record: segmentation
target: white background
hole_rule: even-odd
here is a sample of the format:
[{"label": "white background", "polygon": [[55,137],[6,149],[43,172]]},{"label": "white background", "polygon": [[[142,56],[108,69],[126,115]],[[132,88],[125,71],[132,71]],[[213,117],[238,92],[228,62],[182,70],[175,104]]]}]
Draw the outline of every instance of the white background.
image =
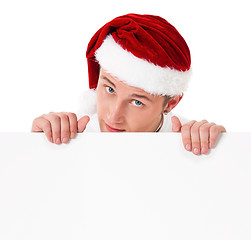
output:
[{"label": "white background", "polygon": [[174,25],[185,39],[190,47],[192,59],[193,77],[189,88],[184,97],[174,112],[190,119],[200,120],[205,119],[224,125],[229,132],[238,131],[251,131],[251,116],[248,110],[250,103],[250,73],[251,39],[250,28],[251,18],[249,1],[214,0],[208,1],[191,0],[159,1],[116,1],[110,0],[106,1],[48,0],[39,1],[35,0],[1,0],[0,5],[0,116],[0,131],[30,131],[33,119],[44,113],[52,111],[67,111],[76,112],[78,108],[78,98],[83,90],[88,89],[87,66],[85,55],[87,44],[95,32],[107,22],[120,15],[128,13],[152,14],[161,16]]},{"label": "white background", "polygon": [[78,134],[77,141],[73,141],[69,144],[58,145],[49,143],[43,133],[0,133],[0,194],[0,240],[7,240],[97,240],[101,239],[118,240],[136,240],[140,239],[149,240],[155,239],[164,240],[251,240],[251,195],[250,186],[251,178],[250,143],[251,133],[234,133],[222,134],[221,139],[215,149],[210,150],[210,154],[198,157],[184,149],[181,140],[180,134],[174,133],[165,134],[143,133],[123,133],[119,134],[107,133],[92,133]]}]

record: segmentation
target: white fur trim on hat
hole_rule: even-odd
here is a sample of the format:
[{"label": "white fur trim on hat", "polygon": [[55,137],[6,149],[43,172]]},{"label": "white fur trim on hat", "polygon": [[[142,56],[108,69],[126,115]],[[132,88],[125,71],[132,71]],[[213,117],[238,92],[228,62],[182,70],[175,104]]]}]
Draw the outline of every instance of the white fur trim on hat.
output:
[{"label": "white fur trim on hat", "polygon": [[108,35],[102,44],[99,49],[96,50],[95,56],[99,63],[104,69],[107,72],[115,77],[119,80],[131,86],[139,88],[149,93],[159,95],[167,95],[172,96],[179,95],[187,89],[189,80],[191,75],[191,69],[187,71],[180,71],[167,67],[163,67],[157,66],[151,63],[146,60],[138,58],[128,51],[123,49],[120,45],[116,43],[112,36],[113,35]]},{"label": "white fur trim on hat", "polygon": [[77,112],[77,114],[78,118],[86,114],[89,115],[91,115],[97,112],[96,105],[96,90],[90,89],[85,91],[80,95],[79,100],[79,108]]}]

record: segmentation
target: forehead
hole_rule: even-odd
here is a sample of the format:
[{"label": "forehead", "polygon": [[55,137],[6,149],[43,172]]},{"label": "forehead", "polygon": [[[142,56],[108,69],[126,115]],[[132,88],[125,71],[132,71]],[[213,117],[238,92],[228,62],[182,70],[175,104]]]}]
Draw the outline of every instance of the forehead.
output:
[{"label": "forehead", "polygon": [[101,67],[100,74],[101,79],[106,79],[106,78],[112,82],[116,87],[117,88],[119,88],[124,89],[128,91],[128,93],[136,93],[140,94],[153,98],[159,97],[161,96],[153,95],[147,92],[142,89],[135,87],[129,85],[124,82],[113,76],[107,72],[102,68]]}]

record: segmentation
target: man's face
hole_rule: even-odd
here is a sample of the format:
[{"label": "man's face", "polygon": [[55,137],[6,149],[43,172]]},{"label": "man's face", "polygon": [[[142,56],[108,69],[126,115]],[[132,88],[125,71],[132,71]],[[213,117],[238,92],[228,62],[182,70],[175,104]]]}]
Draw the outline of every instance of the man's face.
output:
[{"label": "man's face", "polygon": [[113,77],[113,76],[107,73],[101,68],[97,89],[97,111],[101,132],[154,132],[158,127],[162,117],[164,97],[152,95],[139,88],[133,87],[126,84]]}]

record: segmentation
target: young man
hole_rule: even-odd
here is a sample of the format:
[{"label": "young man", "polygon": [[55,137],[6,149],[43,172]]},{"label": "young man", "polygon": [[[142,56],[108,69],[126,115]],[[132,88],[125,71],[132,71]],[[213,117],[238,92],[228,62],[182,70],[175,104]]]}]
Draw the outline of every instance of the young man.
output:
[{"label": "young man", "polygon": [[[94,111],[91,116],[85,115],[78,120],[75,113],[50,113],[35,119],[32,126],[32,132],[45,132],[49,141],[59,144],[68,142],[70,138],[74,138],[77,132],[89,131],[114,132],[181,132],[185,149],[197,155],[201,153],[206,154],[214,145],[219,133],[226,131],[224,127],[204,120],[200,122],[188,121],[173,115],[171,111],[181,100],[184,92],[187,88],[191,73],[191,62],[189,49],[184,39],[174,27],[164,19],[157,16],[149,15],[128,14],[116,18],[106,24],[96,32],[88,44],[87,53],[89,80],[89,85],[93,95],[94,102],[90,104],[85,104],[90,101],[90,97],[84,99],[85,105],[92,105]],[[91,112],[83,110],[83,113],[89,114]]]}]

